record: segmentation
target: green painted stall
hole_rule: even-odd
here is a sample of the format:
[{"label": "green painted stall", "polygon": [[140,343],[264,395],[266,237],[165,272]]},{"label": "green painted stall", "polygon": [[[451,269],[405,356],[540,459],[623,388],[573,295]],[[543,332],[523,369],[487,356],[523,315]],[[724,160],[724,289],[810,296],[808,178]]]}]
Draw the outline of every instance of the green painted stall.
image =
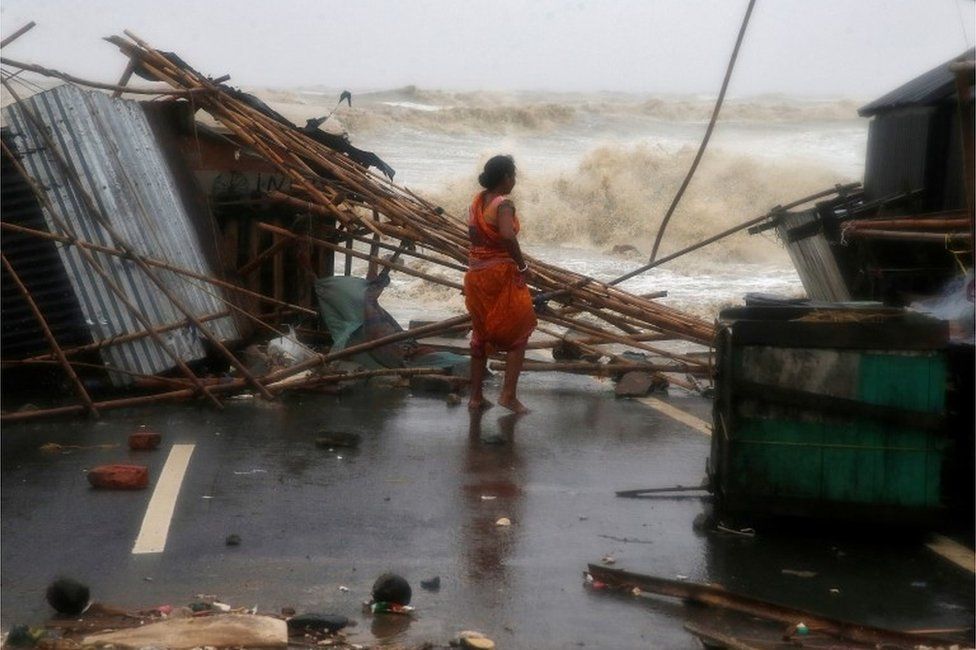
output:
[{"label": "green painted stall", "polygon": [[946,425],[947,349],[948,329],[943,322],[897,309],[845,307],[749,307],[722,311],[718,330],[716,394],[709,476],[721,508],[746,514],[836,518],[902,524],[920,524],[938,521],[946,512],[946,474],[953,445]]}]

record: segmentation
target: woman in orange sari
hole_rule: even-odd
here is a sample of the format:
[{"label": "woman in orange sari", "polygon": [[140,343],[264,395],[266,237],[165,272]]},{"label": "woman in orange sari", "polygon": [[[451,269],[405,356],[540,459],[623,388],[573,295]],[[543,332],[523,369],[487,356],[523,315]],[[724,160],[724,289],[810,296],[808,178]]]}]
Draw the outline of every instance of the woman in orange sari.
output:
[{"label": "woman in orange sari", "polygon": [[512,156],[495,156],[488,161],[479,177],[479,183],[485,189],[473,197],[468,216],[469,246],[469,267],[464,279],[465,302],[472,319],[473,331],[471,342],[471,390],[469,408],[475,411],[492,405],[484,398],[482,386],[486,372],[487,356],[492,351],[507,351],[504,381],[498,403],[517,413],[524,413],[529,411],[517,398],[517,384],[523,363],[526,343],[537,322],[530,293],[526,284],[530,272],[518,244],[519,223],[514,205],[508,196],[516,184],[516,170]]}]

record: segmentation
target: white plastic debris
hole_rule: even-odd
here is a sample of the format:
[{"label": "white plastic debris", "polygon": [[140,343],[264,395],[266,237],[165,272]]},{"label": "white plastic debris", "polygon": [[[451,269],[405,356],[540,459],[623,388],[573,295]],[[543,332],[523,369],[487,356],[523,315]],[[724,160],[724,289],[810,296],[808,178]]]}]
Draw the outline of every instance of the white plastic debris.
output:
[{"label": "white plastic debris", "polygon": [[506,517],[502,517],[495,522],[497,527],[498,526],[504,527],[511,526],[512,523],[510,519]]},{"label": "white plastic debris", "polygon": [[267,351],[273,362],[279,365],[291,366],[315,356],[314,352],[306,346],[299,342],[295,333],[293,326],[288,325],[288,334],[271,340],[268,344]]}]

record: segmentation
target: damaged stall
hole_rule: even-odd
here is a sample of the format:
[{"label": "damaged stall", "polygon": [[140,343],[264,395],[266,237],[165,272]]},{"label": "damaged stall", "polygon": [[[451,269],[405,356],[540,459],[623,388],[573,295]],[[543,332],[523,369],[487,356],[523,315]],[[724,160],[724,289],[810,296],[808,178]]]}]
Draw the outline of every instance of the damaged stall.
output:
[{"label": "damaged stall", "polygon": [[716,397],[713,413],[715,432],[708,469],[711,487],[724,510],[749,517],[776,515],[904,525],[929,525],[952,520],[954,513],[971,513],[974,439],[973,407],[973,88],[974,54],[972,49],[863,107],[860,114],[871,119],[863,187],[848,188],[804,211],[781,210],[749,228],[751,233],[774,228],[785,243],[807,293],[806,299],[747,296],[746,306],[721,312],[716,341]]},{"label": "damaged stall", "polygon": [[749,230],[753,233],[774,228],[787,248],[809,298],[822,301],[876,300],[893,305],[906,305],[920,298],[940,293],[950,280],[972,269],[973,207],[973,83],[974,49],[955,57],[859,109],[860,116],[870,119],[863,188],[817,204],[814,208],[794,212],[784,211]]},{"label": "damaged stall", "polygon": [[[34,338],[20,349],[5,343],[5,373],[42,362],[72,377],[79,404],[3,415],[5,420],[86,412],[157,401],[203,397],[218,406],[222,394],[251,390],[270,400],[280,390],[323,388],[353,377],[458,373],[459,348],[424,345],[424,339],[469,329],[466,314],[406,331],[378,304],[390,273],[401,273],[459,291],[468,260],[465,222],[391,181],[395,171],[381,158],[319,128],[323,118],[313,117],[303,127],[292,123],[257,98],[196,71],[175,54],[160,52],[130,34],[109,39],[130,60],[120,84],[89,83],[40,66],[3,59],[3,65],[74,82],[22,101],[6,76],[4,86],[16,101],[6,109],[5,167],[20,176],[10,187],[34,203],[29,215],[4,214],[4,253],[12,262],[3,282],[27,275],[23,295],[39,294],[38,310],[18,306],[9,340]],[[557,349],[558,363],[536,363],[531,369],[617,376],[629,370],[645,370],[659,387],[671,383],[695,391],[708,383],[712,324],[657,302],[654,295],[637,296],[601,281],[532,258],[532,288],[544,338],[532,346]],[[284,340],[300,353],[285,364],[250,364],[254,344]],[[108,372],[113,387],[141,391],[137,396],[91,399],[89,375]],[[49,266],[61,259],[56,291],[46,295],[29,272],[38,260]],[[133,73],[167,87],[142,88],[126,85]],[[143,103],[106,95],[104,90],[158,98]],[[352,277],[354,259],[369,265],[365,278]],[[53,337],[36,336],[50,321]],[[357,370],[334,363],[354,358]],[[504,355],[494,355],[495,368],[504,368]]]}]

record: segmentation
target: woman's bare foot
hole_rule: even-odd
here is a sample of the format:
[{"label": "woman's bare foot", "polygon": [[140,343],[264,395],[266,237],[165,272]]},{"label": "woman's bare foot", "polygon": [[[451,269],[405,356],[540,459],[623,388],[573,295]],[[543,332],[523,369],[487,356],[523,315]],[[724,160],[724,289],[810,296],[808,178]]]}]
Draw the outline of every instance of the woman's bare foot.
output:
[{"label": "woman's bare foot", "polygon": [[488,400],[484,398],[477,399],[471,398],[468,403],[468,410],[474,411],[485,410],[492,407],[493,403]]},{"label": "woman's bare foot", "polygon": [[517,414],[523,414],[528,413],[531,411],[515,397],[510,398],[500,397],[498,401],[498,404]]}]

